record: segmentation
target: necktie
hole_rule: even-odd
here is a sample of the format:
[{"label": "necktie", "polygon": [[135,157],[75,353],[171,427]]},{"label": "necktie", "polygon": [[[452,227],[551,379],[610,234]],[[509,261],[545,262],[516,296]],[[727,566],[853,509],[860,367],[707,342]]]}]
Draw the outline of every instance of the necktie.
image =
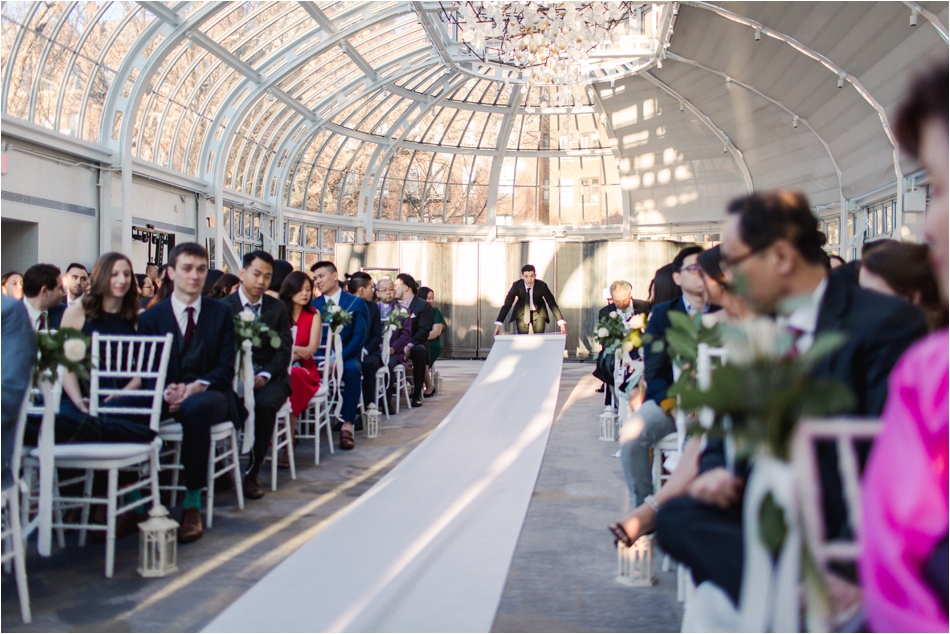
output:
[{"label": "necktie", "polygon": [[531,287],[526,287],[528,300],[528,310],[525,314],[525,323],[531,323],[530,313],[536,310],[533,298],[533,286]]},{"label": "necktie", "polygon": [[259,317],[260,313],[261,303],[256,303],[258,304],[247,304],[246,307],[254,313],[254,315]]},{"label": "necktie", "polygon": [[794,360],[799,356],[800,352],[798,348],[798,341],[805,333],[805,331],[793,326],[787,325],[786,329],[792,337],[793,344],[786,353],[785,358],[788,360]]},{"label": "necktie", "polygon": [[42,311],[38,319],[38,323],[37,330],[42,331],[46,331],[46,327],[47,313]]},{"label": "necktie", "polygon": [[184,340],[186,345],[189,343],[194,333],[196,327],[196,323],[194,318],[194,314],[195,310],[194,307],[187,307],[185,311],[188,317],[188,321],[184,335]]}]

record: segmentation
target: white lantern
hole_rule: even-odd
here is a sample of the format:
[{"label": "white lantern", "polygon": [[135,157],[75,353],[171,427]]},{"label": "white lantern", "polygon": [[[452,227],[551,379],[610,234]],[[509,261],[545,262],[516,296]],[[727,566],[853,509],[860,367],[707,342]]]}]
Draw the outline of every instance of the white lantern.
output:
[{"label": "white lantern", "polygon": [[379,437],[379,432],[380,414],[376,405],[371,403],[365,410],[365,419],[364,423],[365,429],[366,438],[375,438]]},{"label": "white lantern", "polygon": [[616,581],[624,585],[638,587],[651,586],[655,583],[654,564],[654,547],[652,535],[643,535],[629,548],[622,543],[618,543],[618,574]]},{"label": "white lantern", "polygon": [[604,411],[600,416],[601,427],[600,440],[612,442],[617,440],[617,417],[612,406],[607,406]]},{"label": "white lantern", "polygon": [[443,380],[441,375],[439,371],[434,371],[433,378],[434,394],[443,394]]},{"label": "white lantern", "polygon": [[139,525],[140,537],[140,564],[137,570],[142,577],[163,577],[178,570],[177,565],[177,531],[179,524],[168,517],[168,511],[160,504],[153,507],[149,513],[150,519]]}]

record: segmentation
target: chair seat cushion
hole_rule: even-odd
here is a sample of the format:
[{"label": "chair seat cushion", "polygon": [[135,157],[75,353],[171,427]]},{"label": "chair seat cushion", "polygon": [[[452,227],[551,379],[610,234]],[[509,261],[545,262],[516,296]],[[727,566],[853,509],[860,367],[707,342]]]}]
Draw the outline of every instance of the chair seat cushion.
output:
[{"label": "chair seat cushion", "polygon": [[[122,460],[142,456],[147,457],[154,447],[161,445],[161,440],[157,439],[151,444],[127,443],[84,443],[62,444],[54,445],[54,456],[56,460]],[[39,449],[33,449],[30,453],[30,457],[40,459]]]},{"label": "chair seat cushion", "polygon": [[[161,423],[159,431],[159,438],[166,441],[181,441],[183,434],[182,423],[170,419]],[[224,434],[230,434],[233,424],[229,420],[212,426],[210,432],[213,437]]]}]

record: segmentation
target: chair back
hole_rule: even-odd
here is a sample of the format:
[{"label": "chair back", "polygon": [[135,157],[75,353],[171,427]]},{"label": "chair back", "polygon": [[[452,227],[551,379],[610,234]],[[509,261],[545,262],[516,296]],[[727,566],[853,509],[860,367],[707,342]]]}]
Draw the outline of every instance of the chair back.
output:
[{"label": "chair back", "polygon": [[299,328],[295,325],[291,327],[291,349],[290,360],[288,366],[288,375],[290,375],[293,367],[294,361],[293,349],[296,345],[296,341],[298,329]]},{"label": "chair back", "polygon": [[381,346],[381,355],[383,363],[383,367],[387,368],[388,372],[392,333],[392,329],[388,326],[384,325],[384,329],[383,338]]},{"label": "chair back", "polygon": [[31,394],[32,390],[27,390],[24,395],[16,422],[14,433],[14,446],[9,467],[12,473],[15,483],[19,481],[23,447],[23,437],[26,425],[27,418],[31,404]]},{"label": "chair back", "polygon": [[[169,360],[174,339],[171,333],[162,336],[108,335],[93,331],[92,342],[92,365],[90,375],[90,415],[95,416],[103,414],[149,416],[149,427],[158,432]],[[103,400],[110,395],[148,397],[152,402],[139,406],[111,405]],[[139,389],[101,388],[102,379],[110,379],[127,382],[135,378],[141,379],[142,385]]]},{"label": "chair back", "polygon": [[[792,453],[792,463],[799,489],[799,501],[805,539],[817,562],[823,566],[830,561],[845,562],[855,562],[860,554],[863,535],[860,481],[861,477],[856,442],[874,440],[883,428],[879,420],[836,418],[820,420],[804,420],[799,423],[793,442]],[[843,488],[843,495],[854,536],[854,541],[837,540],[829,542],[825,536],[825,526],[819,468],[816,445],[818,441],[830,441],[835,443],[838,457],[838,468]]]},{"label": "chair back", "polygon": [[[45,405],[43,400],[40,385],[31,382],[27,395],[27,416],[42,417],[45,411]],[[57,371],[56,376],[51,385],[51,395],[50,395],[52,410],[55,413],[59,411],[61,401],[64,370],[60,365]]]}]

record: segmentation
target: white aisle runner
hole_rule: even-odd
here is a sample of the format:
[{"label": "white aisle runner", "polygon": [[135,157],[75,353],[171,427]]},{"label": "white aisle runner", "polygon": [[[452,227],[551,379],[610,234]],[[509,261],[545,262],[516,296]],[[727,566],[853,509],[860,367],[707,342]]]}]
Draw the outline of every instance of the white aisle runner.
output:
[{"label": "white aisle runner", "polygon": [[490,630],[542,460],[556,405],[565,339],[559,334],[497,337],[483,369],[455,408],[424,442],[325,529],[288,558],[214,620],[204,631],[269,631],[274,632],[361,631],[424,632],[486,631]]}]

